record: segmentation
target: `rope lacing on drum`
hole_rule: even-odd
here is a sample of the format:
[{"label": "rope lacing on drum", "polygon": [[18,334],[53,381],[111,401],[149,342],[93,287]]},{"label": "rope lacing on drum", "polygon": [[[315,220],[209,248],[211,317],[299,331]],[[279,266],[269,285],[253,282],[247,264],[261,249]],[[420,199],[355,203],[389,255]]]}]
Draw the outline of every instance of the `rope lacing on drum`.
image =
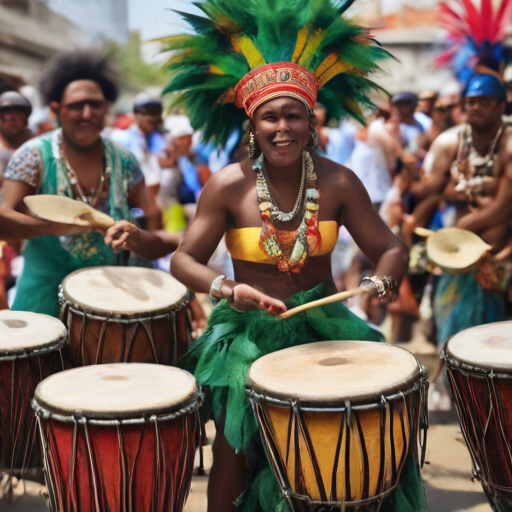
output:
[{"label": "rope lacing on drum", "polygon": [[429,462],[425,461],[426,456],[427,438],[427,434],[429,426],[428,407],[428,396],[429,382],[427,376],[426,370],[423,366],[422,371],[422,381],[420,384],[420,391],[421,409],[419,425],[419,437],[421,450],[420,463],[420,467],[423,468],[424,464]]}]

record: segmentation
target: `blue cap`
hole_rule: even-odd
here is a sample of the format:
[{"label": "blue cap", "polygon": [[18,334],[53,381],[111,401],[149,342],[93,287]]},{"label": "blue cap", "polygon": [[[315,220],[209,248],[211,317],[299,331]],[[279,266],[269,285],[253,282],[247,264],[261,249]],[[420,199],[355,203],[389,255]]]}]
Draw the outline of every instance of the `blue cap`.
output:
[{"label": "blue cap", "polygon": [[489,74],[475,75],[469,82],[465,97],[473,97],[488,96],[497,99],[499,102],[506,101],[506,91],[503,84],[496,76]]},{"label": "blue cap", "polygon": [[391,99],[391,104],[395,104],[399,102],[406,102],[411,103],[416,106],[418,102],[417,96],[415,94],[408,92],[399,92],[394,95]]}]

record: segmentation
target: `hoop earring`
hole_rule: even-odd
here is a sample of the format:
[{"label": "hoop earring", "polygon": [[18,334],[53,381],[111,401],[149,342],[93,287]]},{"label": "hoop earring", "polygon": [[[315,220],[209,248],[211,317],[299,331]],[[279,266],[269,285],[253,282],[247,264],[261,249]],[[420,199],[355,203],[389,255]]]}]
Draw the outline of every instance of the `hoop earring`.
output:
[{"label": "hoop earring", "polygon": [[248,157],[251,159],[256,159],[257,157],[257,152],[254,133],[251,131],[249,135],[249,146]]}]

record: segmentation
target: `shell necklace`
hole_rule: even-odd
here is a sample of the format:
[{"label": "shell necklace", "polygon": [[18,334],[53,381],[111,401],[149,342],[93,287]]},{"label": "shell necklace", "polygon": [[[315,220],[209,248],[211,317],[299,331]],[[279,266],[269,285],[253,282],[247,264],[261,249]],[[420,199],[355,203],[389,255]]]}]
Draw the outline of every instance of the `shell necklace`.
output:
[{"label": "shell necklace", "polygon": [[[264,155],[262,154],[253,165],[253,169],[257,174],[257,191],[259,203],[260,214],[263,224],[260,239],[261,246],[269,256],[279,259],[278,268],[281,272],[299,273],[306,262],[309,254],[308,236],[315,236],[320,242],[320,234],[318,228],[319,193],[316,187],[317,176],[314,171],[314,166],[311,156],[306,150],[302,152],[302,171],[301,184],[298,197],[292,212],[284,213],[279,210],[269,189],[264,170]],[[276,235],[277,231],[271,221],[288,222],[295,219],[300,209],[303,204],[303,218],[297,230],[295,243],[289,258],[285,255],[279,243]],[[306,181],[308,186],[305,191]]]}]

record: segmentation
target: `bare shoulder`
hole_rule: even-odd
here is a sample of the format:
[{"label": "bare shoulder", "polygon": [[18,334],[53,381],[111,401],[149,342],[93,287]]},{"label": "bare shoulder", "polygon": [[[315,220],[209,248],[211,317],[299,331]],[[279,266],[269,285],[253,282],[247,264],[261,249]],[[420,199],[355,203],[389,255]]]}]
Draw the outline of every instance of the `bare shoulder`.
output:
[{"label": "bare shoulder", "polygon": [[315,170],[320,181],[326,181],[333,184],[337,182],[341,184],[347,181],[357,179],[357,177],[351,169],[343,165],[337,163],[327,158],[318,155],[314,160],[315,162]]},{"label": "bare shoulder", "polygon": [[505,154],[509,162],[512,158],[512,126],[508,124],[505,128],[503,136],[503,141],[502,143],[505,149]]},{"label": "bare shoulder", "polygon": [[203,193],[217,193],[220,191],[225,191],[229,193],[239,190],[247,184],[250,175],[247,171],[247,167],[250,167],[250,162],[243,161],[245,162],[230,164],[213,174],[206,183]]},{"label": "bare shoulder", "polygon": [[327,191],[334,193],[340,197],[358,189],[362,186],[360,179],[357,176],[350,168],[332,161],[324,157],[318,156],[315,159],[315,169],[318,176],[318,186],[324,193]]},{"label": "bare shoulder", "polygon": [[460,125],[450,128],[439,135],[435,140],[432,145],[432,151],[440,150],[444,149],[457,148],[459,137],[459,135],[464,128],[464,125]]}]

